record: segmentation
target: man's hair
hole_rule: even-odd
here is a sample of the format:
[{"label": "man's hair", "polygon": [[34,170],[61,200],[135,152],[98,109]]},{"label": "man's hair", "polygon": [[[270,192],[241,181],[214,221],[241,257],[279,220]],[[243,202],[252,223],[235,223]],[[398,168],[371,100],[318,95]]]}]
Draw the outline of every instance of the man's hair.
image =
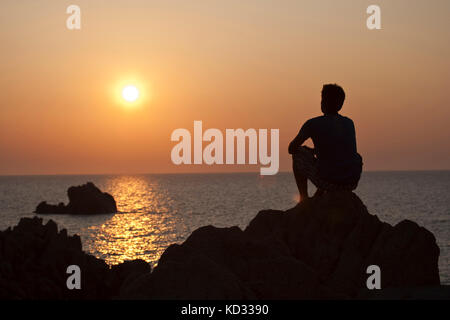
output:
[{"label": "man's hair", "polygon": [[337,112],[341,109],[345,99],[345,93],[343,89],[339,85],[335,84],[324,84],[322,91],[322,102],[323,102],[322,106],[324,113],[333,113]]}]

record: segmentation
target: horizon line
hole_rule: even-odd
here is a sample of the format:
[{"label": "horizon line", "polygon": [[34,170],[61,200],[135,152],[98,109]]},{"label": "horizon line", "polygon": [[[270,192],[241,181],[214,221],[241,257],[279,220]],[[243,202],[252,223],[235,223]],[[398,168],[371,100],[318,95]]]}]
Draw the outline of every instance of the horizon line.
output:
[{"label": "horizon line", "polygon": [[[134,175],[191,175],[214,174],[256,174],[260,175],[258,171],[240,171],[220,172],[217,171],[213,172],[147,172],[141,173],[137,172],[133,173],[41,173],[19,174],[0,174],[0,177],[4,177],[43,176],[107,176]],[[363,173],[380,172],[435,172],[450,171],[450,169],[387,169],[381,170],[363,170]],[[267,177],[275,176],[279,174],[292,173],[292,171],[280,171],[274,175],[267,175]],[[265,175],[261,175],[261,177],[266,177]]]}]

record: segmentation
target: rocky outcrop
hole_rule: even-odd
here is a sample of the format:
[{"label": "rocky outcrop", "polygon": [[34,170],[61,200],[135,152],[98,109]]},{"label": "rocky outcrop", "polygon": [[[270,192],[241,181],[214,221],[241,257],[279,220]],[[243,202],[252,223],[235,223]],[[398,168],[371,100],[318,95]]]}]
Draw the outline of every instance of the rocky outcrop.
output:
[{"label": "rocky outcrop", "polygon": [[[181,244],[173,244],[166,249],[152,273],[148,264],[141,260],[130,261],[110,267],[102,260],[83,253],[79,236],[68,236],[65,229],[58,232],[56,224],[50,220],[45,226],[39,218],[23,218],[16,227],[0,232],[0,299],[235,299],[366,299],[429,298],[450,299],[450,289],[440,286],[438,266],[439,250],[433,234],[411,221],[405,220],[393,226],[380,221],[376,216],[369,214],[365,206],[355,194],[348,192],[336,192],[309,199],[287,211],[267,210],[259,212],[244,231],[237,227],[221,228],[207,226],[197,229]],[[66,272],[68,265],[78,265],[82,271],[81,290],[69,290],[65,284],[68,276]],[[369,276],[366,272],[368,265],[378,265],[381,270],[381,290],[367,290],[366,281]]]},{"label": "rocky outcrop", "polygon": [[47,204],[46,201],[41,202],[36,208],[35,213],[42,214],[103,214],[116,213],[117,211],[116,203],[113,197],[109,194],[98,189],[91,181],[81,186],[73,186],[69,188],[67,192],[69,200],[69,202],[67,206],[62,203],[55,205]]},{"label": "rocky outcrop", "polygon": [[[110,299],[119,296],[123,284],[137,277],[150,272],[150,267],[145,261],[139,260],[129,261],[111,268],[103,261],[83,252],[80,239],[77,235],[68,236],[65,229],[58,231],[57,225],[51,220],[44,225],[41,218],[22,218],[17,226],[0,232],[0,300],[7,299]],[[66,273],[69,265],[78,265],[81,271],[81,289],[69,290],[66,284],[67,278],[71,275]]]},{"label": "rocky outcrop", "polygon": [[125,298],[174,299],[309,299],[354,298],[363,297],[366,289],[367,268],[370,264],[380,266],[382,288],[440,286],[438,266],[439,249],[433,234],[411,221],[405,220],[394,226],[381,222],[376,216],[369,214],[365,206],[353,192],[327,193],[320,197],[309,199],[288,211],[267,210],[259,212],[244,231],[236,227],[227,228],[203,227],[193,232],[184,243],[171,245],[164,253],[153,273],[137,278],[126,286],[123,291]]}]

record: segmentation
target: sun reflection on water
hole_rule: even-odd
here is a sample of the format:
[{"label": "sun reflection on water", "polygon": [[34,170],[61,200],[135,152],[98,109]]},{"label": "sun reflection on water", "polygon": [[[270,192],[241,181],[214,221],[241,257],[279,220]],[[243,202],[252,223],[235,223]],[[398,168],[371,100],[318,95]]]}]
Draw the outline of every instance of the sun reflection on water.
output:
[{"label": "sun reflection on water", "polygon": [[[248,174],[237,180],[234,175],[222,175],[154,175],[108,176],[97,182],[100,189],[112,194],[116,200],[119,213],[112,215],[106,215],[83,217],[84,228],[80,230],[85,251],[105,260],[110,265],[121,263],[126,260],[141,259],[155,265],[166,248],[173,243],[181,243],[197,228],[207,225],[222,227],[237,225],[243,229],[259,210],[273,207],[273,203],[280,203],[282,198],[292,191],[278,185],[269,179],[262,179],[257,175]],[[73,226],[77,226],[78,219]]]},{"label": "sun reflection on water", "polygon": [[177,237],[177,228],[175,221],[172,217],[175,212],[169,212],[168,206],[171,200],[166,191],[156,182],[149,181],[138,176],[120,176],[109,179],[105,190],[113,195],[116,200],[119,213],[114,215],[100,226],[91,226],[89,231],[94,235],[92,240],[87,245],[89,251],[106,260],[107,264],[116,264],[128,260],[140,258],[154,264],[165,249],[167,243],[173,242]]}]

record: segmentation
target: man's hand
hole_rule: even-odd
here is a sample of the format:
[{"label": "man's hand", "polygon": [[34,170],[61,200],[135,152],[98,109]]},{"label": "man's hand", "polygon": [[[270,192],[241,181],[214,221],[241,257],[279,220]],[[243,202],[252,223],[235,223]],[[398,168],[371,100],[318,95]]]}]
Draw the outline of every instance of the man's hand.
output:
[{"label": "man's hand", "polygon": [[288,150],[289,154],[294,154],[298,152],[300,148],[303,148],[309,151],[314,154],[315,154],[315,149],[307,146],[303,146],[295,147],[294,145],[290,145]]},{"label": "man's hand", "polygon": [[305,131],[305,127],[308,122],[306,122],[302,127],[296,137],[293,139],[289,145],[288,150],[289,154],[295,154],[306,140],[310,137]]}]

